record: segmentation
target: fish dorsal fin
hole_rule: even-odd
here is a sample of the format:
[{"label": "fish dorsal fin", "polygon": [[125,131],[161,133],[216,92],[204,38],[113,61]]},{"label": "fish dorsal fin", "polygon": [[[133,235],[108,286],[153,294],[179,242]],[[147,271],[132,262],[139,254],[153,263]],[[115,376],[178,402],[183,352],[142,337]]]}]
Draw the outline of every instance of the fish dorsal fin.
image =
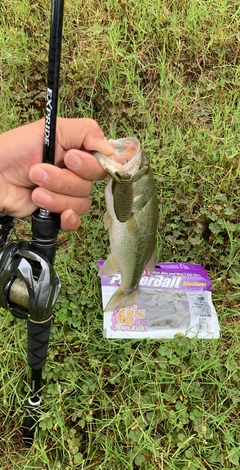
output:
[{"label": "fish dorsal fin", "polygon": [[113,180],[112,186],[112,190],[114,202],[114,208],[115,214],[119,222],[126,222],[130,218],[132,214],[133,198],[133,192],[132,179],[131,175],[120,172],[116,172],[117,179]]}]

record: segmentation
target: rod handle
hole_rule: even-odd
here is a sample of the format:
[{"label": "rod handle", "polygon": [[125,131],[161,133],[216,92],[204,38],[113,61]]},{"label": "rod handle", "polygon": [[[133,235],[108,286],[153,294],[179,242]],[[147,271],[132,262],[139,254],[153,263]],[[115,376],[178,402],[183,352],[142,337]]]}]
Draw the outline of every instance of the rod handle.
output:
[{"label": "rod handle", "polygon": [[43,368],[46,362],[48,347],[51,323],[51,317],[43,323],[36,323],[30,320],[29,319],[27,324],[28,332],[28,363],[31,368],[35,370],[38,370]]}]

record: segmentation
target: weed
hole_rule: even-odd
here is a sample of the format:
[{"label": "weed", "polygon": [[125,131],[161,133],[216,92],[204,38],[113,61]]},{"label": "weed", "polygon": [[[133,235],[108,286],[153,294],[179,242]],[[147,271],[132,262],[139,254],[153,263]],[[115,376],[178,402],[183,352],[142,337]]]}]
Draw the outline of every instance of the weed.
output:
[{"label": "weed", "polygon": [[[103,338],[100,287],[97,272],[97,260],[106,257],[109,250],[108,235],[103,227],[104,195],[105,182],[95,183],[91,199],[91,210],[83,219],[79,230],[73,234],[60,233],[55,269],[61,277],[62,289],[55,309],[47,363],[44,369],[43,409],[34,446],[29,451],[23,447],[20,431],[24,411],[22,405],[28,391],[26,371],[26,325],[6,312],[1,310],[1,385],[0,394],[1,436],[0,441],[1,469],[48,470],[66,469],[123,470],[240,469],[239,430],[239,275],[240,229],[239,172],[239,2],[235,0],[217,2],[213,0],[145,0],[70,1],[66,0],[61,68],[59,109],[62,116],[75,117],[85,116],[96,118],[109,139],[135,134],[139,138],[154,169],[161,214],[158,235],[158,260],[163,261],[184,261],[202,263],[210,274],[213,285],[213,298],[220,320],[222,336],[220,340],[204,341],[177,336],[169,341],[110,341]],[[49,27],[49,1],[2,0],[0,16],[0,123],[1,132],[44,116]],[[30,238],[28,223],[19,222],[12,238]]]}]

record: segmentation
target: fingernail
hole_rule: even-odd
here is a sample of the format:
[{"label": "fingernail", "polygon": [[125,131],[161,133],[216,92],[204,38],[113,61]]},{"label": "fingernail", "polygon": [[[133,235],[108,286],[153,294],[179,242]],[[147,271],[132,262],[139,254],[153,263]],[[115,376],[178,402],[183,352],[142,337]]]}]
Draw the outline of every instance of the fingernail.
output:
[{"label": "fingernail", "polygon": [[37,184],[41,184],[45,182],[47,178],[47,174],[46,171],[40,168],[32,168],[34,169],[30,170],[29,176],[32,182],[33,182]]},{"label": "fingernail", "polygon": [[34,198],[34,202],[39,205],[47,205],[51,201],[51,197],[49,193],[48,192],[37,189],[38,190],[35,190],[33,194]]},{"label": "fingernail", "polygon": [[71,225],[75,225],[77,221],[77,217],[75,213],[70,209],[66,211],[64,215],[65,220]]},{"label": "fingernail", "polygon": [[70,153],[66,155],[65,159],[65,163],[67,166],[68,167],[74,168],[74,169],[79,167],[81,163],[81,158],[75,153]]}]

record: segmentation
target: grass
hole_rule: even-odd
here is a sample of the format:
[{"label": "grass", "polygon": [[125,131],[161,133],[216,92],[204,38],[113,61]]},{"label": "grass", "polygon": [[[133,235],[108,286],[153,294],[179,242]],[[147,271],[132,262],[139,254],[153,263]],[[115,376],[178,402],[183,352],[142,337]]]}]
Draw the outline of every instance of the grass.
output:
[{"label": "grass", "polygon": [[[105,182],[96,183],[92,195],[91,212],[83,217],[82,227],[75,233],[59,235],[56,269],[61,278],[62,288],[55,310],[47,364],[44,370],[44,407],[37,439],[30,450],[23,447],[20,431],[24,411],[22,406],[28,387],[26,360],[26,324],[1,310],[0,470],[66,470],[70,469],[99,470],[160,470],[240,469],[239,396],[239,314],[240,254],[239,141],[240,130],[239,117],[239,2],[235,0],[147,0],[70,1],[66,0],[61,71],[60,115],[72,117],[89,116],[97,120],[108,137],[138,136],[154,169],[159,198],[160,214],[158,238],[158,259],[164,261],[184,261],[202,263],[210,274],[213,285],[213,300],[219,316],[222,335],[221,340],[203,341],[178,336],[168,341],[110,341],[102,338],[102,313],[100,303],[100,287],[97,275],[97,259],[105,258],[108,252],[108,237],[102,222],[104,207],[103,193]],[[0,15],[0,122],[1,132],[44,116],[49,26],[49,1],[2,0]],[[20,220],[12,237],[30,236],[28,223]]]}]

